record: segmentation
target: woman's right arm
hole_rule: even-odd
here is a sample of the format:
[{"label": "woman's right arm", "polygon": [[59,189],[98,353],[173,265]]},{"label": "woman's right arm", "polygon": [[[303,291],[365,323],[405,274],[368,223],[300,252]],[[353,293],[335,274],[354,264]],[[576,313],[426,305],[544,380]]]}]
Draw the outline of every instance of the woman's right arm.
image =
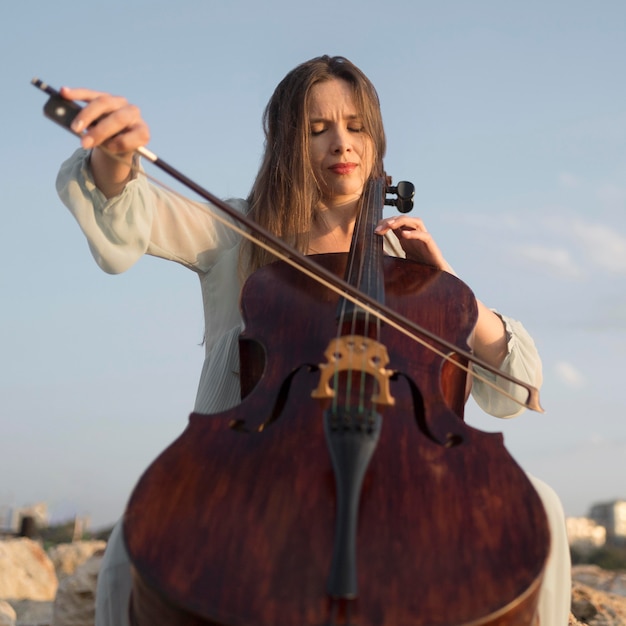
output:
[{"label": "woman's right arm", "polygon": [[[133,151],[150,137],[144,121],[133,116],[138,110],[123,99],[88,90],[64,88],[61,93],[68,98],[85,100],[87,104],[74,120],[77,132],[86,125],[89,129],[81,137],[82,148],[63,164],[57,178],[57,190],[62,200],[74,215],[87,239],[93,256],[102,269],[110,273],[124,272],[146,253],[176,261],[196,271],[203,272],[209,270],[219,252],[236,244],[239,238],[227,227],[216,221],[203,204],[191,201],[149,183],[141,171],[131,167]],[[124,157],[121,163],[99,148],[103,145],[115,154]],[[246,210],[242,203],[239,210]]]}]

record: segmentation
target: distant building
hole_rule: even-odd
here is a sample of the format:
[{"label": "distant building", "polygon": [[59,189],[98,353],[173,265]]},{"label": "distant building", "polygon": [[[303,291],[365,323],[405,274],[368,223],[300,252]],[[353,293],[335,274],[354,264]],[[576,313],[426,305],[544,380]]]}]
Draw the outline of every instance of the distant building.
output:
[{"label": "distant building", "polygon": [[606,538],[607,544],[614,545],[626,545],[626,500],[615,500],[610,502],[596,504],[591,507],[589,517],[597,523],[603,526],[606,530]]},{"label": "distant building", "polygon": [[570,547],[583,554],[587,554],[605,545],[606,541],[606,531],[605,527],[586,517],[571,517],[566,519],[566,526],[568,539]]},{"label": "distant building", "polygon": [[46,503],[39,503],[37,504],[8,510],[5,514],[5,530],[13,532],[19,532],[23,517],[28,517],[32,518],[38,528],[43,528],[48,526],[49,521],[48,512],[48,508]]}]

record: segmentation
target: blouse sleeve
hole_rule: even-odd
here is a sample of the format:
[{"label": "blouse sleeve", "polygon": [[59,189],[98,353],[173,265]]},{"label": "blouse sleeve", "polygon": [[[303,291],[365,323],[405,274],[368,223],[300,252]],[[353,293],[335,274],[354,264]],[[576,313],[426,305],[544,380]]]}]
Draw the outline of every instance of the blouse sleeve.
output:
[{"label": "blouse sleeve", "polygon": [[[90,152],[79,148],[61,167],[56,182],[58,195],[74,216],[87,239],[93,257],[104,271],[114,274],[127,270],[145,253],[178,262],[198,272],[205,272],[209,270],[220,252],[235,245],[240,237],[217,219],[206,206],[150,184],[145,176],[138,175],[128,183],[119,195],[107,199],[94,183],[89,166]],[[245,201],[231,201],[236,208],[245,211]]]},{"label": "blouse sleeve", "polygon": [[[494,311],[504,322],[507,339],[507,354],[500,368],[504,372],[540,389],[543,380],[541,360],[534,342],[532,338],[520,322]],[[477,404],[486,412],[496,417],[503,418],[515,417],[524,411],[524,407],[500,393],[479,379],[474,378],[472,385],[472,395]],[[527,400],[527,391],[518,385],[497,377],[479,366],[472,365],[477,374],[493,383],[497,382],[497,386],[523,403]]]}]

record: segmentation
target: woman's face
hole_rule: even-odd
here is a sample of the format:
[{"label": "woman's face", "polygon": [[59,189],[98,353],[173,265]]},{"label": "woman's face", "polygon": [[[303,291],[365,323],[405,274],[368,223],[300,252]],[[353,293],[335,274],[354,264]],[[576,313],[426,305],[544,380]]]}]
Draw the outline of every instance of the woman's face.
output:
[{"label": "woman's face", "polygon": [[341,204],[359,199],[373,166],[373,141],[363,129],[363,122],[355,104],[351,86],[345,81],[337,78],[314,84],[311,90],[309,99],[310,159],[313,170],[322,192],[322,201],[326,204]]}]

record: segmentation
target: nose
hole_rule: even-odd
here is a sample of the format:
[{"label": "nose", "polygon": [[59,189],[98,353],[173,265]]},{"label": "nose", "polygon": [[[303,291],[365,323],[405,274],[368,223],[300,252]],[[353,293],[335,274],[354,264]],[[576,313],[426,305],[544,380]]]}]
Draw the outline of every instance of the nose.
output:
[{"label": "nose", "polygon": [[352,149],[352,144],[350,140],[350,136],[348,130],[340,127],[336,127],[333,134],[331,147],[333,154],[342,154],[345,152],[350,152]]}]

